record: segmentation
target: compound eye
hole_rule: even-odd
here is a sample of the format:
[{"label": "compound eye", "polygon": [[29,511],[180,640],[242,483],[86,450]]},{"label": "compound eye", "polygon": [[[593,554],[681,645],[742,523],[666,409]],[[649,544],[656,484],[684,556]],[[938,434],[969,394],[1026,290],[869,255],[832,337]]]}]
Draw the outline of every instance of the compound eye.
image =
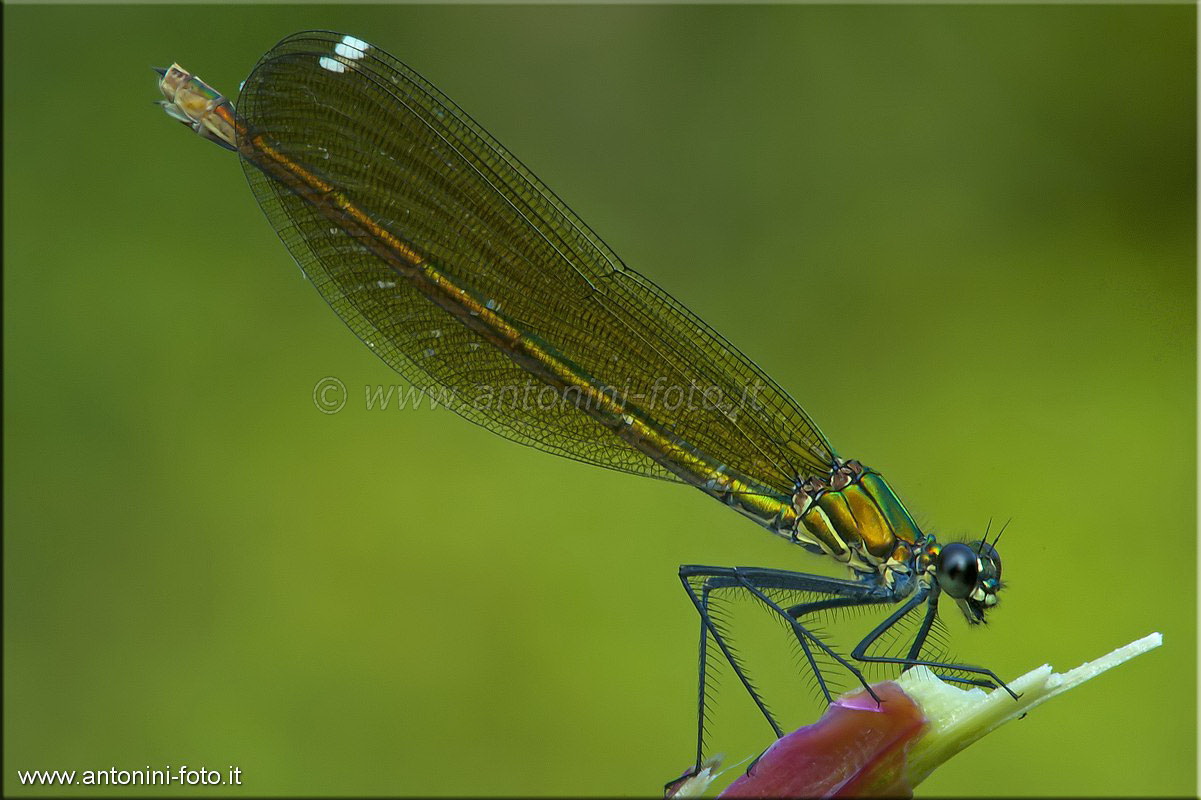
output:
[{"label": "compound eye", "polygon": [[976,586],[978,575],[977,554],[968,545],[958,542],[946,544],[941,550],[936,574],[940,587],[954,599],[965,599],[972,593]]}]

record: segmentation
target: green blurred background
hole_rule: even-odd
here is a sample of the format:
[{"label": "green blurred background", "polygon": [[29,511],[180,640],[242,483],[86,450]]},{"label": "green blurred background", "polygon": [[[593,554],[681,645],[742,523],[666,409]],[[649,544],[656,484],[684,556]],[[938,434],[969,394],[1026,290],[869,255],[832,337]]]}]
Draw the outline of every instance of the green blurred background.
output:
[{"label": "green blurred background", "polygon": [[[1195,460],[1195,11],[1191,6],[666,7],[5,7],[4,792],[21,794],[15,770],[241,766],[244,794],[654,794],[692,758],[696,619],[674,573],[680,562],[823,569],[692,490],[579,465],[506,442],[446,411],[369,412],[356,400],[363,385],[398,383],[305,283],[255,205],[234,156],[196,138],[157,110],[153,66],[177,60],[231,94],[259,56],[286,33],[313,27],[349,31],[401,57],[454,98],[570,203],[631,266],[651,276],[756,359],[809,409],[841,452],[881,469],[921,520],[937,532],[961,536],[1013,517],[1002,548],[1009,587],[987,630],[968,630],[952,607],[946,617],[956,653],[1011,678],[1045,662],[1066,669],[1157,629],[1165,646],[1002,729],[943,767],[919,795],[1181,795],[1195,792],[1196,469]],[[713,739],[734,762],[770,742],[737,686],[726,685],[720,706],[739,709]],[[313,384],[331,374],[352,388],[352,403],[332,417],[313,408]]]}]

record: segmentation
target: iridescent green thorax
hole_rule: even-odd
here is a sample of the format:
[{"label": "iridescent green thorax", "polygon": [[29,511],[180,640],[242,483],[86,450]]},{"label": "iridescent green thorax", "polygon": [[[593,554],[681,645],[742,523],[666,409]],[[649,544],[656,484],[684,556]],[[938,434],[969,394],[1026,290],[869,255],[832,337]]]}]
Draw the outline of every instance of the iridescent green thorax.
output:
[{"label": "iridescent green thorax", "polygon": [[803,545],[815,546],[858,572],[880,573],[887,579],[892,571],[907,571],[914,546],[924,541],[924,536],[900,500],[880,474],[854,460],[839,460],[827,478],[807,478],[796,490],[792,501],[800,522],[795,529],[794,540]]}]

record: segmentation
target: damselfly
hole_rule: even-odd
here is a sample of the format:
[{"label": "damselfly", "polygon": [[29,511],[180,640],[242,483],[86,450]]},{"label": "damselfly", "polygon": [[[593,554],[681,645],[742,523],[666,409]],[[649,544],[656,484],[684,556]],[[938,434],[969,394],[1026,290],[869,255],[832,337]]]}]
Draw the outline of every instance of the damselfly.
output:
[{"label": "damselfly", "polygon": [[[844,670],[866,686],[859,664],[927,665],[954,681],[1005,687],[991,670],[940,660],[927,653],[941,595],[949,595],[971,624],[983,622],[1001,587],[1001,561],[992,542],[942,543],[921,530],[881,474],[857,461],[840,457],[805,411],[752,361],[649,279],[629,268],[545,185],[452,101],[397,59],[355,37],[328,32],[304,32],[287,37],[263,56],[243,85],[236,105],[178,65],[159,71],[164,110],[210,140],[238,153],[257,201],[291,254],[333,309],[379,357],[421,389],[456,395],[455,410],[472,421],[520,443],[610,469],[692,485],[799,548],[846,564],[849,580],[766,568],[683,566],[678,574],[701,618],[700,730],[704,728],[706,654],[711,637],[778,736],[783,731],[750,680],[712,611],[713,598],[724,591],[746,593],[784,621],[827,702],[831,697],[829,669]],[[846,657],[828,646],[809,621],[821,611],[871,606],[888,613]],[[884,656],[874,647],[904,620],[916,627],[903,653]]]}]

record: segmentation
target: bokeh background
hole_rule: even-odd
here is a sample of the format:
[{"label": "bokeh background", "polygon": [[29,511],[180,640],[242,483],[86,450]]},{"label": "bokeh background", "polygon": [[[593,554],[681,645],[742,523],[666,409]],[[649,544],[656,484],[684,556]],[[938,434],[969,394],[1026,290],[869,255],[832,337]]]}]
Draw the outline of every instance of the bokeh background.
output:
[{"label": "bokeh background", "polygon": [[[651,276],[756,359],[809,409],[841,452],[878,467],[931,530],[961,536],[1013,517],[1002,548],[1009,588],[986,631],[946,615],[956,653],[1011,678],[1045,662],[1066,669],[1157,629],[1165,646],[1002,729],[951,762],[919,788],[919,795],[1178,795],[1195,793],[1196,465],[1195,10],[1192,6],[632,7],[4,6],[4,793],[84,796],[85,789],[21,789],[15,770],[240,766],[246,794],[652,794],[690,763],[694,720],[696,619],[674,573],[680,562],[827,569],[689,489],[579,465],[506,442],[446,411],[366,410],[361,387],[400,381],[340,324],[297,271],[254,203],[236,160],[160,114],[152,66],[179,61],[231,94],[259,56],[286,33],[308,28],[344,29],[397,55],[446,91],[555,189],[633,267]],[[731,711],[713,741],[734,762],[769,744],[768,729],[749,712]],[[311,391],[325,375],[351,386],[351,402],[336,416],[317,412]],[[749,706],[737,686],[725,686],[722,709]]]}]

